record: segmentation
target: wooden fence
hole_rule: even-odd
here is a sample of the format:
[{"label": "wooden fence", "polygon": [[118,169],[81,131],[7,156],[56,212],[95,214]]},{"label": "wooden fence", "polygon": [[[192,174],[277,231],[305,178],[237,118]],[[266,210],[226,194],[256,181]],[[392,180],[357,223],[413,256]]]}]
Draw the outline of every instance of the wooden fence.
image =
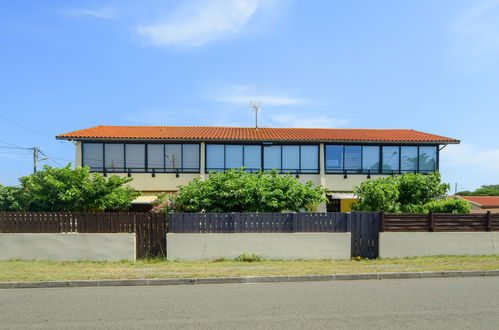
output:
[{"label": "wooden fence", "polygon": [[178,213],[176,214],[170,214],[169,225],[169,232],[176,233],[281,233],[304,232],[346,232],[350,231],[349,214],[345,213]]},{"label": "wooden fence", "polygon": [[127,213],[33,212],[0,212],[0,233],[63,233],[67,232],[90,233],[137,233],[137,257],[142,258],[150,256],[165,255],[166,247],[167,220],[169,216],[169,231],[173,233],[260,233],[329,232],[352,232],[352,256],[376,258],[378,254],[379,231],[396,232],[437,232],[446,231],[450,232],[469,231],[499,231],[499,214],[488,213],[484,214],[386,214],[377,212],[327,213],[183,213],[175,214]]},{"label": "wooden fence", "polygon": [[116,212],[112,213],[72,212],[0,212],[0,233],[136,233],[136,242],[137,258],[162,255],[166,254],[166,238],[167,223],[165,214]]},{"label": "wooden fence", "polygon": [[449,232],[472,231],[499,231],[499,214],[488,212],[484,214],[431,214],[381,214],[380,231],[399,232],[441,232],[445,231]]},{"label": "wooden fence", "polygon": [[170,214],[169,219],[169,232],[176,233],[285,233],[308,232],[351,232],[352,241],[351,246],[352,256],[359,256],[369,258],[376,258],[378,254],[379,212],[355,212],[349,213],[329,212],[327,213],[186,213]]}]

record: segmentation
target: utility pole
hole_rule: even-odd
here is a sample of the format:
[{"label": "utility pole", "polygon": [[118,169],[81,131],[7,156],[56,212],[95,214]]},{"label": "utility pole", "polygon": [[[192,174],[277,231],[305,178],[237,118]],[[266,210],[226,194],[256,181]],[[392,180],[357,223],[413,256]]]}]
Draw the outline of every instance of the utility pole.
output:
[{"label": "utility pole", "polygon": [[38,161],[38,157],[39,149],[36,147],[34,147],[32,148],[33,152],[33,158],[34,174],[38,173],[37,172]]}]

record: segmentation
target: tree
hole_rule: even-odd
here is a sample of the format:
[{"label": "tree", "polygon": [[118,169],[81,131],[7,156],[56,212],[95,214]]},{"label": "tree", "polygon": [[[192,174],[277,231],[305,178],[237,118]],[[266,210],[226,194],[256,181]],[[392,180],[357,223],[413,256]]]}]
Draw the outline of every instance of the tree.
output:
[{"label": "tree", "polygon": [[17,187],[13,187],[0,185],[0,211],[16,211],[24,209],[20,195],[21,190]]},{"label": "tree", "polygon": [[424,174],[406,174],[362,182],[361,185],[354,188],[354,192],[358,197],[357,203],[353,204],[354,210],[361,211],[382,211],[390,213],[413,212],[434,212],[447,211],[444,213],[462,212],[466,213],[470,211],[465,202],[447,201],[442,198],[451,186],[441,182],[441,177],[439,172]]},{"label": "tree", "polygon": [[499,196],[499,185],[495,184],[496,185],[483,185],[479,188],[474,191],[461,191],[456,193],[456,195],[469,196]]},{"label": "tree", "polygon": [[6,187],[2,190],[9,188],[11,194],[1,194],[8,197],[10,201],[2,210],[62,212],[63,211],[93,211],[116,210],[126,210],[130,205],[132,200],[141,195],[131,187],[124,185],[132,179],[113,176],[105,178],[96,173],[90,173],[89,167],[79,167],[75,169],[70,169],[71,163],[63,168],[44,166],[44,170],[31,175],[20,178],[21,185],[17,187]]},{"label": "tree", "polygon": [[316,186],[311,182],[304,184],[300,183],[296,178],[290,175],[281,175],[276,171],[252,173],[246,172],[243,168],[230,170],[223,172],[211,172],[208,180],[195,179],[185,186],[181,186],[177,195],[171,196],[161,196],[154,209],[155,212],[166,212],[170,211],[181,212],[273,212],[309,210],[313,206],[325,201],[325,191],[321,186]]}]

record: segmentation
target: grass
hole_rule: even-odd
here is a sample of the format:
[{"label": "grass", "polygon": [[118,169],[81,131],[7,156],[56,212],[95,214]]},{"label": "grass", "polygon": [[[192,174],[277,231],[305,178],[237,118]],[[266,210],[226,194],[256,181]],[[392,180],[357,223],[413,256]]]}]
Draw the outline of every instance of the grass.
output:
[{"label": "grass", "polygon": [[65,280],[112,279],[174,278],[220,277],[278,275],[338,274],[372,273],[383,272],[412,272],[435,271],[464,270],[494,270],[499,269],[499,255],[495,256],[444,256],[392,259],[360,260],[322,260],[300,261],[265,260],[249,262],[230,260],[223,260],[193,262],[166,261],[162,259],[141,260],[134,262],[101,262],[83,261],[75,262],[14,260],[0,261],[0,282],[50,281]]}]

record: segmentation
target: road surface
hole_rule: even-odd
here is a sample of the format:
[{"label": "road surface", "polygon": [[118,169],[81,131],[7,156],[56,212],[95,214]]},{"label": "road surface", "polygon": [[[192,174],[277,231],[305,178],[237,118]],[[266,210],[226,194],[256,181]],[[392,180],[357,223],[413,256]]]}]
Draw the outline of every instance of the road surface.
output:
[{"label": "road surface", "polygon": [[196,285],[145,287],[62,288],[44,289],[14,289],[0,290],[0,329],[83,329],[92,328],[115,329],[202,329],[333,329],[358,329],[362,328],[395,329],[499,329],[499,277],[478,278],[467,278],[380,280],[250,284]]}]

